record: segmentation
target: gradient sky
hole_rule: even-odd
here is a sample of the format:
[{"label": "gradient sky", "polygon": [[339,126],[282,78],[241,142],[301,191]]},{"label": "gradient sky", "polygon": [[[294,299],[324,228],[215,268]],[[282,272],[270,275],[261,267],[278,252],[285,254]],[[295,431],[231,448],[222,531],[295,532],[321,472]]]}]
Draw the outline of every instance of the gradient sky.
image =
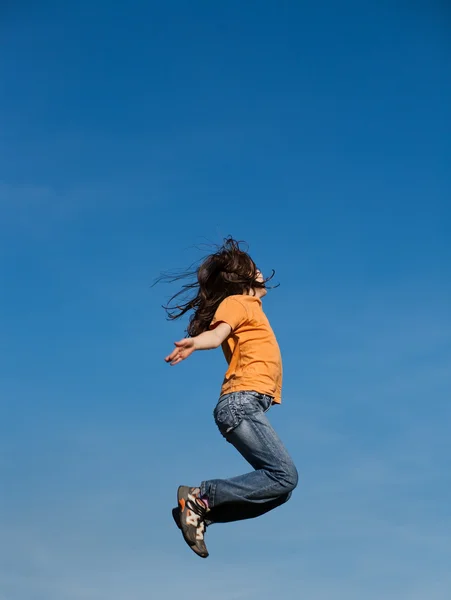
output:
[{"label": "gradient sky", "polygon": [[[0,119],[0,600],[189,600],[212,596],[215,600],[381,600],[448,600],[451,587],[451,217],[450,12],[442,1],[248,2],[173,2],[84,0],[71,3],[42,1],[1,3]],[[279,285],[263,302],[283,350],[285,377],[283,406],[270,411],[272,421],[294,457],[300,473],[300,484],[289,504],[258,520],[212,527],[206,536],[211,557],[203,562],[186,547],[170,516],[178,485],[243,473],[247,466],[216,430],[212,416],[225,366],[221,351],[201,353],[172,369],[162,359],[183,334],[186,322],[168,323],[161,307],[174,287],[150,285],[161,271],[187,267],[228,234],[248,241],[251,253],[262,270],[276,269]]]}]

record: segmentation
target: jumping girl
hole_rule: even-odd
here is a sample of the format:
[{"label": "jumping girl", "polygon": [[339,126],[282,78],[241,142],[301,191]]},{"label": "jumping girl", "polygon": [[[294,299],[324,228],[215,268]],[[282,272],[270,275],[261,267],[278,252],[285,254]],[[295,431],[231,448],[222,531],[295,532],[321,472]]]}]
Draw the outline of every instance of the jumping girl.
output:
[{"label": "jumping girl", "polygon": [[[171,365],[176,365],[196,351],[222,347],[228,366],[222,386],[220,398],[214,411],[215,421],[221,433],[253,467],[254,471],[229,479],[204,480],[199,486],[179,486],[177,494],[177,508],[173,509],[173,516],[187,543],[195,553],[204,558],[208,556],[204,536],[207,526],[213,523],[235,521],[259,516],[286,502],[297,484],[298,474],[295,465],[270,423],[266,414],[272,405],[281,403],[282,377],[282,362],[278,343],[262,307],[262,299],[267,293],[266,284],[273,276],[265,279],[247,252],[241,250],[240,243],[229,237],[217,251],[207,257],[192,275],[196,275],[196,282],[184,285],[171,299],[165,308],[170,319],[176,319],[193,310],[187,330],[189,337],[175,343],[175,348],[164,360]],[[188,292],[195,292],[192,298],[171,308],[171,301]]]}]

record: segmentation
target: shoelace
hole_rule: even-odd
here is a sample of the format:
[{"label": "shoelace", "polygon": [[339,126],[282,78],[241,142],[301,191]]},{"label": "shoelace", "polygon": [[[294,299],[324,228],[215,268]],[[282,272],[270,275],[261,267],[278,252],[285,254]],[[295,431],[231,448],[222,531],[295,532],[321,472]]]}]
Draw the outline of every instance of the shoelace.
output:
[{"label": "shoelace", "polygon": [[196,531],[196,539],[203,542],[206,527],[204,519],[205,515],[207,511],[206,506],[200,498],[196,498],[194,501],[189,499],[186,504],[188,509],[196,515],[200,520],[195,527]]},{"label": "shoelace", "polygon": [[196,498],[194,502],[190,500],[187,501],[187,507],[193,512],[203,519],[206,515],[207,509],[204,503],[201,499],[197,498]]}]

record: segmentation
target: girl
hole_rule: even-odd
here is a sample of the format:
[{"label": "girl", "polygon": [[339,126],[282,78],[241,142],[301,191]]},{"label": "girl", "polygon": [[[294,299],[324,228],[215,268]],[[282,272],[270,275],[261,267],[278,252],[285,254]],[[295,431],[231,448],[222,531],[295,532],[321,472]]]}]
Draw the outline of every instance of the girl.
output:
[{"label": "girl", "polygon": [[[272,404],[281,404],[282,366],[280,351],[274,334],[262,308],[262,299],[267,293],[266,284],[273,275],[265,280],[251,258],[232,237],[228,237],[217,251],[206,258],[195,272],[198,281],[183,286],[182,290],[173,296],[165,308],[170,319],[176,319],[193,310],[187,330],[189,337],[175,343],[175,348],[164,360],[171,365],[176,365],[196,351],[222,347],[228,366],[222,386],[220,398],[214,412],[215,421],[221,433],[254,468],[252,472],[229,479],[203,481],[198,487],[180,486],[177,493],[178,508],[173,509],[173,516],[185,540],[194,552],[205,559],[208,555],[204,537],[206,526],[216,522],[228,522],[256,517],[286,502],[297,484],[298,478],[296,467],[271,425],[266,414]],[[169,307],[173,299],[193,290],[195,296],[174,308]]]}]

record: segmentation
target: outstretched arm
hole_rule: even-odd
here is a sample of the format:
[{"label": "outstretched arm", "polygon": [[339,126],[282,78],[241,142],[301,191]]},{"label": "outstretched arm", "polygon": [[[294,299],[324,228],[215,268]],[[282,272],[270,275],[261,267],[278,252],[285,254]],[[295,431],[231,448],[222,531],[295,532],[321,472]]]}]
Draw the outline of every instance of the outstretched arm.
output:
[{"label": "outstretched arm", "polygon": [[231,326],[224,322],[220,322],[213,330],[206,331],[197,336],[190,338],[186,338],[175,343],[176,347],[171,354],[166,357],[164,360],[172,366],[187,358],[196,350],[204,350],[213,349],[219,347],[223,342],[231,333]]}]

